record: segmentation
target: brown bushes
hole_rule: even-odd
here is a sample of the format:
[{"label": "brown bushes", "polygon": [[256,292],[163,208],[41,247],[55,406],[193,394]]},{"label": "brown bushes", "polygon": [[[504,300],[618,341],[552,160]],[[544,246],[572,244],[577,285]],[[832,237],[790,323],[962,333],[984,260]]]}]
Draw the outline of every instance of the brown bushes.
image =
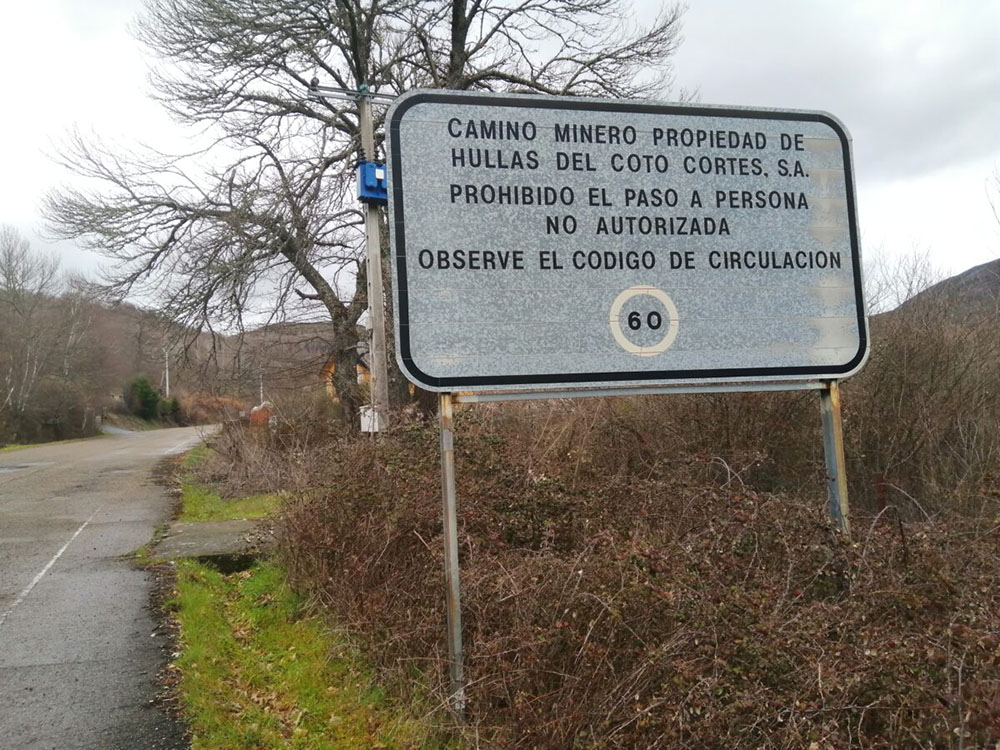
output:
[{"label": "brown bushes", "polygon": [[847,449],[852,488],[856,498],[876,510],[888,503],[901,503],[913,518],[955,509],[974,516],[1000,496],[1000,363],[1000,344],[996,316],[981,321],[969,320],[959,323],[950,320],[948,299],[917,299],[891,314],[873,320],[873,354],[865,370],[844,387]]},{"label": "brown bushes", "polygon": [[[484,746],[515,748],[621,747],[760,748],[907,748],[977,746],[1000,738],[1000,664],[999,519],[904,524],[892,508],[870,519],[855,518],[856,543],[844,544],[822,519],[822,486],[800,499],[751,492],[731,465],[712,483],[718,463],[673,454],[669,472],[656,467],[669,456],[641,450],[643,429],[610,427],[620,415],[588,420],[576,413],[546,419],[546,408],[531,407],[542,434],[560,424],[561,439],[530,443],[521,408],[477,408],[459,420],[458,455],[463,601],[471,721]],[[283,524],[283,552],[298,583],[313,592],[367,645],[366,650],[398,685],[417,677],[439,697],[444,691],[443,561],[435,429],[405,424],[376,442],[337,442],[320,454],[331,470],[328,493],[290,506]]]},{"label": "brown bushes", "polygon": [[[1000,738],[1000,353],[994,318],[958,322],[933,298],[873,320],[874,353],[865,371],[843,387],[855,540],[849,545],[832,533],[823,515],[825,491],[816,393],[799,393],[533,402],[476,407],[459,415],[457,435],[463,606],[471,730],[480,746],[511,748],[991,748]],[[389,680],[402,688],[414,682],[443,702],[445,670],[442,528],[436,428],[422,423],[400,423],[376,441],[349,439],[312,425],[312,432],[283,428],[264,443],[227,434],[228,481],[242,489],[312,489],[286,509],[280,548],[298,585],[311,592],[353,631]]]},{"label": "brown bushes", "polygon": [[181,421],[186,424],[197,425],[216,423],[235,418],[241,410],[248,408],[245,403],[233,398],[203,393],[184,393],[179,399]]}]

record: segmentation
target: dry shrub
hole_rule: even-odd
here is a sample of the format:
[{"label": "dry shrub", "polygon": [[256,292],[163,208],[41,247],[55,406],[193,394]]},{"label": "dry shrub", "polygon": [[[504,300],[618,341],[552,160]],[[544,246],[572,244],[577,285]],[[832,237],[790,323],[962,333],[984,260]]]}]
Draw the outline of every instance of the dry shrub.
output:
[{"label": "dry shrub", "polygon": [[296,413],[290,419],[287,412],[279,407],[269,424],[251,425],[248,420],[232,419],[223,423],[222,429],[208,441],[212,451],[207,460],[198,469],[199,475],[216,486],[224,496],[233,497],[256,493],[297,492],[325,484],[327,472],[323,463],[315,459],[315,454],[333,439],[344,435],[343,427],[320,410]]},{"label": "dry shrub", "polygon": [[230,397],[204,393],[181,394],[179,399],[181,414],[181,421],[186,424],[199,425],[223,422],[237,417],[240,411],[248,408],[244,402]]},{"label": "dry shrub", "polygon": [[[712,483],[713,461],[675,455],[669,471],[656,469],[657,450],[638,451],[644,437],[606,430],[621,415],[586,416],[571,409],[545,424],[546,409],[480,408],[460,415],[457,435],[463,604],[470,720],[480,746],[511,748],[981,748],[1000,739],[1000,508],[971,519],[906,524],[893,504],[874,517],[855,517],[856,543],[844,543],[824,523],[822,484],[801,498],[755,492],[733,477]],[[445,694],[443,555],[436,429],[403,423],[377,441],[335,441],[310,456],[327,467],[326,492],[289,505],[282,524],[281,550],[298,585],[310,591],[356,634],[387,679],[402,687],[414,680],[438,697]],[[528,442],[538,432],[561,437],[544,443]]]},{"label": "dry shrub", "polygon": [[914,518],[951,510],[974,515],[1000,495],[1000,359],[1000,338],[997,334],[999,316],[954,318],[949,297],[918,298],[891,314],[872,320],[873,351],[865,370],[844,388],[847,453],[854,497],[876,511],[891,502],[902,504]]},{"label": "dry shrub", "polygon": [[[755,393],[690,396],[658,396],[525,402],[484,410],[470,426],[474,433],[501,432],[520,448],[510,458],[529,473],[537,475],[567,474],[571,481],[610,477],[676,480],[679,476],[699,483],[714,481],[765,490],[813,485],[820,467],[818,400],[814,393]],[[814,439],[802,439],[810,433]]]}]

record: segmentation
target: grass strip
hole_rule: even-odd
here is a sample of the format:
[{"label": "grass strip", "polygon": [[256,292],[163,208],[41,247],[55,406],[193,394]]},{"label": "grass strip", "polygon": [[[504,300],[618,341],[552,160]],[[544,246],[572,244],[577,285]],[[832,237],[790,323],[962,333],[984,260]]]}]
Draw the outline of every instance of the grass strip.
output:
[{"label": "grass strip", "polygon": [[301,601],[285,583],[283,570],[275,563],[260,563],[245,571],[226,575],[190,560],[177,564],[177,595],[171,603],[180,624],[180,655],[170,667],[180,672],[180,691],[192,731],[192,750],[245,750],[258,749],[331,750],[365,748],[424,750],[443,747],[430,727],[390,706],[359,655],[344,637],[329,630],[318,617],[305,614]]},{"label": "grass strip", "polygon": [[39,444],[10,444],[0,447],[0,454],[24,449],[33,447],[37,447],[39,445],[44,445],[47,443],[43,443]]},{"label": "grass strip", "polygon": [[261,519],[275,515],[280,507],[284,495],[276,493],[255,495],[233,499],[225,499],[208,486],[195,479],[195,469],[211,455],[211,448],[203,444],[189,451],[183,459],[185,477],[181,483],[182,495],[181,512],[177,520],[183,522],[219,521],[245,519]]},{"label": "grass strip", "polygon": [[32,448],[44,447],[59,444],[65,444],[103,438],[105,434],[100,434],[83,437],[72,438],[36,443],[26,443],[28,444],[14,443],[0,446],[0,454]]},{"label": "grass strip", "polygon": [[258,519],[273,516],[279,508],[282,501],[282,494],[263,494],[234,499],[225,499],[208,487],[192,480],[182,482],[182,495],[183,499],[182,510],[177,520],[184,522],[218,521],[242,519]]},{"label": "grass strip", "polygon": [[185,469],[192,471],[199,466],[213,454],[213,450],[205,443],[201,443],[196,446],[183,455],[183,464]]}]

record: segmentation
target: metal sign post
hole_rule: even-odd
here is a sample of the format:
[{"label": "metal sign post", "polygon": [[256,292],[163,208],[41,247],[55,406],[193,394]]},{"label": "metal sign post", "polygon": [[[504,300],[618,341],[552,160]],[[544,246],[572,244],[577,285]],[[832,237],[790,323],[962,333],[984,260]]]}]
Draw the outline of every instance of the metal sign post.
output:
[{"label": "metal sign post", "polygon": [[460,593],[459,558],[457,528],[457,509],[454,452],[453,421],[453,403],[451,393],[445,392],[439,396],[439,414],[442,476],[446,594],[447,638],[449,661],[449,703],[454,714],[460,721],[464,721],[465,699]]},{"label": "metal sign post", "polygon": [[848,498],[840,394],[838,384],[836,380],[827,382],[820,392],[824,447],[825,461],[827,473],[828,508],[829,515],[841,533],[850,539],[850,529],[848,513]]}]

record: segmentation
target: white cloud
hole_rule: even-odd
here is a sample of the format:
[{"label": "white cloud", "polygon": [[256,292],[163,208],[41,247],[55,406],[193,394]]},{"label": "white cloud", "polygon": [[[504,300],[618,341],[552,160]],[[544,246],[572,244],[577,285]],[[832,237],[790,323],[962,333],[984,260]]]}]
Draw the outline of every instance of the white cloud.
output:
[{"label": "white cloud", "polygon": [[876,2],[733,2],[717,0],[697,3],[685,15],[685,41],[677,58],[679,82],[689,87],[700,87],[703,101],[785,108],[828,109],[846,122],[851,130],[858,158],[868,164],[871,178],[890,179],[992,155],[1000,148],[1000,4],[961,2],[880,3]]},{"label": "white cloud", "polygon": [[948,274],[960,272],[968,268],[1000,257],[1000,227],[993,217],[988,197],[989,180],[975,164],[943,169],[918,177],[881,182],[859,190],[859,221],[865,253],[882,252],[895,256],[905,255],[915,249],[928,252],[936,268]]}]

